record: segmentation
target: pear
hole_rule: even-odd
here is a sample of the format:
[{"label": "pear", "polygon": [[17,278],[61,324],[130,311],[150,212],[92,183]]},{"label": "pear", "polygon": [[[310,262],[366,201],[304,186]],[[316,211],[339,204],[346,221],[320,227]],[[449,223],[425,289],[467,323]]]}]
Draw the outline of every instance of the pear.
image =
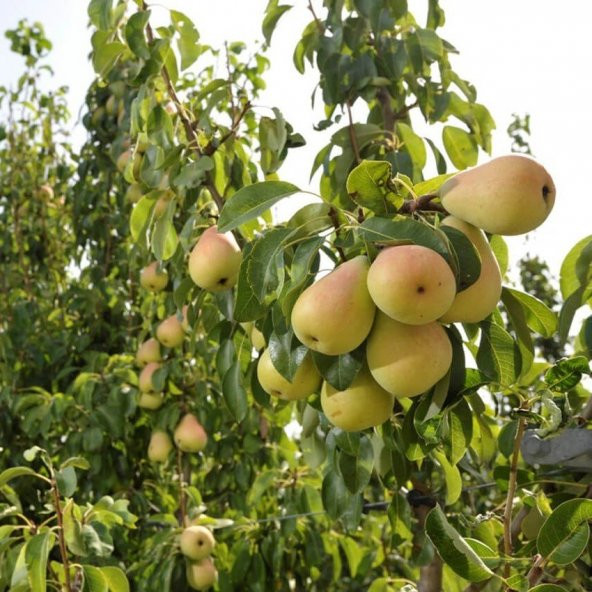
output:
[{"label": "pear", "polygon": [[481,270],[479,278],[470,286],[457,294],[452,305],[448,310],[439,320],[445,323],[457,322],[474,323],[481,321],[494,311],[501,296],[502,286],[502,279],[498,263],[484,234],[481,230],[453,216],[448,216],[442,221],[443,225],[451,226],[464,233],[477,249],[481,259]]},{"label": "pear", "polygon": [[152,433],[148,449],[148,457],[151,462],[165,462],[168,458],[173,446],[170,436],[165,432],[161,430],[157,430]]},{"label": "pear", "polygon": [[553,208],[556,192],[553,180],[545,168],[531,158],[514,154],[493,159],[487,163],[462,172],[447,180],[439,190],[439,196],[445,209],[453,215],[492,234],[515,235],[526,233],[536,228],[543,223]]},{"label": "pear", "polygon": [[292,328],[298,339],[309,348],[327,355],[339,355],[352,351],[363,343],[371,329],[375,313],[375,306],[367,289],[368,259],[364,256],[358,256],[340,265],[330,273],[310,286],[299,296],[292,310],[291,319]]},{"label": "pear", "polygon": [[172,348],[180,346],[183,342],[185,334],[182,322],[178,319],[176,314],[170,316],[159,324],[156,331],[156,337],[165,347]]},{"label": "pear", "polygon": [[152,393],[156,392],[153,382],[152,377],[155,371],[157,370],[162,366],[158,363],[154,362],[150,362],[143,368],[140,374],[138,382],[138,386],[140,391],[146,393]]},{"label": "pear", "polygon": [[445,375],[450,367],[452,359],[452,345],[443,327],[435,322],[424,325],[405,325],[379,312],[367,342],[367,360],[370,371],[376,382],[387,391],[397,397],[412,397],[427,391]]},{"label": "pear", "polygon": [[204,449],[207,443],[207,435],[203,427],[193,414],[188,413],[181,419],[174,432],[174,441],[178,448],[184,452],[198,452]]},{"label": "pear", "polygon": [[124,172],[126,168],[128,163],[132,157],[131,151],[129,149],[122,152],[118,157],[116,161],[116,167],[120,173]]},{"label": "pear", "polygon": [[159,263],[155,261],[142,269],[140,276],[140,285],[144,288],[152,292],[159,292],[163,290],[168,283],[168,273],[163,269],[159,269]]},{"label": "pear", "polygon": [[186,571],[186,576],[188,585],[195,590],[202,591],[206,590],[215,584],[218,577],[218,573],[211,558],[208,557],[197,562],[191,562],[187,564]]},{"label": "pear", "polygon": [[141,408],[151,410],[156,410],[160,408],[164,402],[164,398],[162,393],[149,392],[142,392],[138,401],[138,406]]},{"label": "pear", "polygon": [[363,367],[349,387],[343,391],[339,391],[325,381],[321,391],[321,405],[324,413],[332,424],[346,431],[358,431],[380,425],[389,419],[392,414],[394,397],[380,386],[373,378],[367,368]]},{"label": "pear", "polygon": [[215,545],[215,540],[211,530],[201,525],[195,525],[185,528],[180,537],[180,548],[182,553],[189,559],[195,561],[204,559],[211,554]]},{"label": "pear", "polygon": [[242,259],[241,251],[232,233],[219,233],[216,226],[212,226],[203,233],[190,254],[188,267],[191,278],[201,288],[214,292],[224,291],[232,288],[236,283]]},{"label": "pear", "polygon": [[275,367],[272,362],[269,350],[266,349],[260,357],[257,366],[257,377],[263,389],[269,394],[285,400],[297,400],[304,399],[318,390],[321,383],[321,377],[313,362],[311,354],[307,354],[302,363],[298,368],[291,383],[282,376]]},{"label": "pear", "polygon": [[132,183],[128,188],[126,192],[126,199],[133,203],[137,202],[141,199],[143,195],[143,191],[141,185],[136,183]]},{"label": "pear", "polygon": [[136,361],[139,366],[144,366],[151,362],[160,362],[162,359],[160,348],[160,343],[155,338],[151,338],[140,345],[136,354]]},{"label": "pear", "polygon": [[245,322],[240,324],[245,331],[249,338],[253,347],[258,351],[266,347],[265,339],[261,331],[257,328],[253,322]]},{"label": "pear", "polygon": [[411,244],[386,248],[380,253],[370,267],[367,281],[369,293],[378,308],[392,318],[406,324],[417,325],[425,324],[435,321],[450,308],[456,293],[456,279],[450,267],[444,258],[433,250],[419,245]]},{"label": "pear", "polygon": [[39,187],[39,192],[38,190],[39,196],[40,198],[46,201],[51,201],[54,197],[54,191],[52,187],[48,184],[44,184]]}]

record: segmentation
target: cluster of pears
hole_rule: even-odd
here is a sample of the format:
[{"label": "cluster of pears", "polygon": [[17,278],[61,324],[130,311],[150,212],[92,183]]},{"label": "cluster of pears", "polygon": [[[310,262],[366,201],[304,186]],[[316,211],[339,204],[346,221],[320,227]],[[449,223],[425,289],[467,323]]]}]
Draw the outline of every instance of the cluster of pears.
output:
[{"label": "cluster of pears", "polygon": [[438,196],[450,214],[440,223],[458,229],[473,243],[481,260],[480,277],[468,288],[458,292],[455,276],[447,261],[434,250],[416,244],[406,244],[384,248],[371,264],[366,256],[358,256],[343,263],[330,273],[307,288],[296,301],[291,314],[291,324],[297,338],[310,349],[331,356],[346,354],[365,344],[365,363],[350,386],[341,391],[323,381],[310,355],[306,356],[290,383],[276,369],[267,350],[261,355],[257,370],[260,383],[269,394],[288,400],[304,399],[321,388],[321,406],[330,422],[346,431],[356,431],[379,425],[390,418],[395,398],[418,396],[427,391],[446,375],[452,362],[452,346],[442,323],[476,323],[486,318],[496,307],[501,295],[502,281],[499,266],[484,232],[510,235],[528,232],[544,222],[553,205],[555,194],[554,182],[543,167],[530,158],[511,154],[452,177],[442,187]]},{"label": "cluster of pears", "polygon": [[212,558],[211,554],[215,546],[215,539],[211,530],[204,526],[200,525],[191,525],[184,529],[180,537],[180,549],[183,555],[187,558],[186,573],[187,582],[191,588],[200,591],[206,590],[215,584],[217,580],[218,574]]}]

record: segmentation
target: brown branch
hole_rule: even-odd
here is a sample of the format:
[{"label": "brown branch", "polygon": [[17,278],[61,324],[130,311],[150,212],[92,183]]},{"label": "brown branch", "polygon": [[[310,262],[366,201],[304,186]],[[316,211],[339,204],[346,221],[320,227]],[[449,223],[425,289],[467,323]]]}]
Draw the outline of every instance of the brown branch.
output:
[{"label": "brown branch", "polygon": [[187,502],[185,488],[185,484],[183,468],[183,452],[177,447],[177,470],[179,482],[179,521],[181,526],[185,528],[187,526],[186,522],[187,512]]},{"label": "brown branch", "polygon": [[68,555],[64,535],[63,515],[60,500],[58,487],[54,472],[52,470],[51,481],[51,488],[53,496],[58,526],[58,540],[59,548],[65,575],[65,588],[67,592],[72,592],[70,577],[70,568]]},{"label": "brown branch", "polygon": [[[504,512],[503,522],[504,526],[504,533],[503,537],[504,543],[504,553],[506,558],[510,558],[513,552],[512,535],[511,529],[512,523],[513,500],[516,492],[517,480],[518,463],[520,452],[520,447],[523,437],[526,425],[526,419],[522,416],[519,421],[516,436],[514,441],[514,445],[510,468],[508,487]],[[504,578],[509,578],[511,566],[507,561],[504,566]]]},{"label": "brown branch", "polygon": [[538,582],[541,578],[544,572],[543,568],[545,563],[544,557],[538,554],[535,557],[535,561],[527,576],[529,587],[534,587]]},{"label": "brown branch", "polygon": [[381,106],[383,118],[384,129],[393,132],[394,130],[396,120],[396,116],[392,108],[390,95],[384,87],[380,87],[376,95],[377,98]]},{"label": "brown branch", "polygon": [[360,153],[355,132],[351,110],[351,105],[349,101],[346,102],[346,107],[348,118],[348,128],[351,146],[354,153],[356,164],[360,164]]},{"label": "brown branch", "polygon": [[442,205],[432,203],[433,200],[439,197],[437,194],[426,194],[414,199],[405,201],[399,210],[399,213],[408,214],[412,214],[418,211],[434,211],[446,214],[448,213]]},{"label": "brown branch", "polygon": [[233,122],[231,127],[228,132],[223,135],[217,145],[209,144],[204,150],[204,154],[209,155],[207,156],[214,154],[217,149],[227,141],[230,137],[235,136],[239,126],[242,120],[251,107],[250,101],[246,101],[242,109],[236,118],[233,118]]},{"label": "brown branch", "polygon": [[315,11],[311,0],[308,0],[308,8],[312,14],[318,30],[321,35],[324,33],[324,27],[322,24]]},{"label": "brown branch", "polygon": [[234,97],[232,91],[232,74],[230,64],[230,58],[228,48],[228,44],[225,40],[224,46],[225,46],[226,61],[226,65],[228,76],[228,90],[229,98],[231,106],[231,119],[234,124],[236,108],[234,101]]}]

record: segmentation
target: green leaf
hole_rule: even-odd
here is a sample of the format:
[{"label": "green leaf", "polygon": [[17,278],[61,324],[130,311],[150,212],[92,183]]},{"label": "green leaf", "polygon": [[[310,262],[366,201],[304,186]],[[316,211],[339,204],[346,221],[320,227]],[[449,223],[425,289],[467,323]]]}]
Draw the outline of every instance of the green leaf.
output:
[{"label": "green leaf", "polygon": [[401,141],[402,140],[404,149],[408,152],[414,167],[421,171],[425,166],[427,159],[427,154],[425,146],[421,137],[415,133],[409,125],[401,122],[396,122],[396,132]]},{"label": "green leaf", "polygon": [[369,482],[371,477],[374,464],[374,452],[371,440],[363,434],[360,439],[357,454],[354,456],[344,452],[339,453],[339,468],[345,484],[350,493],[355,494],[361,492]]},{"label": "green leaf", "polygon": [[263,495],[265,493],[272,487],[278,478],[278,471],[274,469],[270,470],[264,471],[257,475],[250,489],[247,497],[247,501],[250,506],[256,506]]},{"label": "green leaf", "polygon": [[48,482],[50,481],[47,478],[39,474],[32,469],[28,467],[13,467],[3,471],[0,475],[0,488],[4,487],[11,479],[22,476],[33,476]]},{"label": "green leaf", "polygon": [[312,352],[314,362],[322,377],[332,386],[340,392],[348,388],[356,377],[364,362],[365,356],[365,349],[362,345],[361,347],[349,353],[338,356],[330,356],[322,354],[318,352]]},{"label": "green leaf", "polygon": [[440,229],[447,237],[451,244],[458,262],[459,277],[457,283],[457,290],[459,293],[475,283],[479,277],[481,272],[481,261],[479,253],[473,244],[464,233],[450,226],[441,225]]},{"label": "green leaf", "polygon": [[202,50],[198,44],[199,38],[199,34],[193,22],[184,13],[174,10],[170,10],[171,19],[171,23],[179,35],[177,45],[181,59],[181,70],[184,70],[193,64],[199,56]]},{"label": "green leaf", "polygon": [[457,464],[463,457],[472,439],[472,413],[468,404],[464,398],[452,407],[448,408],[446,416],[448,429],[445,438],[445,443],[449,448],[448,457],[453,464]]},{"label": "green leaf", "polygon": [[509,292],[502,291],[502,301],[507,311],[510,323],[514,331],[521,356],[520,375],[529,371],[534,359],[534,348],[531,334],[526,321],[525,309],[517,299]]},{"label": "green leaf", "polygon": [[152,252],[159,261],[163,261],[171,258],[174,254],[177,248],[179,241],[178,235],[174,226],[172,219],[174,212],[174,203],[172,200],[167,207],[166,213],[156,221],[152,238]]},{"label": "green leaf", "polygon": [[287,332],[282,334],[272,332],[269,339],[268,348],[272,362],[277,371],[288,381],[292,381],[298,368],[299,368],[308,352],[308,349],[298,341],[294,335],[292,329]]},{"label": "green leaf", "polygon": [[434,451],[433,455],[443,470],[446,484],[446,505],[450,505],[456,502],[460,497],[462,490],[462,480],[460,472],[457,466],[451,463],[442,452]]},{"label": "green leaf", "polygon": [[96,31],[91,38],[93,48],[92,57],[93,66],[97,74],[101,77],[105,77],[113,67],[123,53],[126,49],[126,45],[119,42],[108,42],[109,35],[101,31]]},{"label": "green leaf", "polygon": [[480,323],[481,329],[481,339],[476,358],[479,370],[485,373],[488,377],[501,385],[506,386],[512,385],[520,374],[521,364],[520,351],[514,339],[501,327],[492,321],[484,321]]},{"label": "green leaf", "polygon": [[239,322],[247,322],[256,320],[264,316],[267,309],[258,299],[249,281],[249,267],[251,263],[252,255],[252,243],[248,243],[243,251],[243,260],[239,271],[233,315],[234,319]]},{"label": "green leaf", "polygon": [[107,592],[109,591],[107,579],[100,568],[89,565],[83,565],[82,567],[84,575],[84,592]]},{"label": "green leaf", "polygon": [[225,204],[220,214],[218,225],[219,232],[227,232],[261,215],[268,210],[276,203],[284,198],[301,191],[298,187],[290,183],[279,181],[265,181],[246,186],[236,192]]},{"label": "green leaf", "polygon": [[540,584],[528,589],[528,592],[568,592],[567,588],[553,584]]},{"label": "green leaf", "polygon": [[125,27],[125,37],[128,44],[133,53],[140,58],[146,60],[150,58],[150,51],[145,36],[145,28],[150,16],[150,11],[139,11],[131,15],[128,20]]},{"label": "green leaf", "polygon": [[468,167],[476,165],[478,157],[478,150],[477,145],[473,137],[463,129],[453,126],[444,126],[442,135],[444,146],[453,164],[457,169],[462,170]]},{"label": "green leaf", "polygon": [[197,160],[184,165],[180,170],[179,174],[173,179],[173,184],[178,187],[190,188],[199,186],[204,179],[205,179],[206,173],[214,168],[214,160],[205,154]]},{"label": "green leaf", "polygon": [[508,247],[504,239],[499,235],[493,235],[490,239],[490,246],[499,265],[502,278],[504,277],[508,269],[509,261],[509,252]]},{"label": "green leaf", "polygon": [[151,212],[155,202],[154,199],[144,196],[133,207],[130,218],[130,230],[133,240],[137,242],[140,237],[145,235],[150,219]]},{"label": "green leaf", "polygon": [[48,557],[55,540],[54,536],[50,531],[47,531],[34,535],[26,544],[25,558],[32,592],[46,592],[46,581],[47,563]]},{"label": "green leaf", "polygon": [[573,319],[577,310],[592,296],[592,285],[589,286],[582,286],[578,288],[571,294],[567,298],[562,305],[559,316],[558,331],[562,344],[567,340]]},{"label": "green leaf", "polygon": [[125,574],[119,567],[113,566],[106,566],[100,568],[104,577],[105,577],[110,592],[129,592],[130,588],[129,583]]},{"label": "green leaf", "polygon": [[575,387],[580,381],[583,374],[590,375],[589,360],[583,356],[573,356],[575,357],[561,359],[545,372],[544,379],[550,390],[557,391],[567,392]]},{"label": "green leaf", "polygon": [[323,504],[330,518],[335,520],[342,516],[349,508],[351,501],[351,494],[349,493],[341,475],[334,470],[329,470],[323,479],[322,488],[322,494]]},{"label": "green leaf", "polygon": [[[560,565],[565,565],[574,561],[578,558],[583,549],[581,545],[583,539],[589,537],[589,528],[586,523],[592,519],[592,500],[586,499],[573,499],[560,504],[548,517],[540,529],[537,539],[537,549],[542,556]],[[588,531],[584,536],[583,527]]]},{"label": "green leaf", "polygon": [[246,416],[248,410],[247,395],[242,382],[242,375],[239,362],[235,361],[224,375],[222,385],[222,390],[225,401],[236,421],[240,423]]},{"label": "green leaf", "polygon": [[544,337],[551,337],[557,328],[557,316],[543,302],[531,295],[504,286],[502,294],[502,299],[504,294],[510,294],[523,307],[526,322],[529,328],[538,333]]},{"label": "green leaf", "polygon": [[108,30],[111,26],[111,9],[113,0],[90,0],[88,7],[88,15],[92,24],[99,30]]},{"label": "green leaf", "polygon": [[346,183],[346,189],[352,200],[359,205],[369,209],[379,215],[393,214],[401,204],[396,202],[396,196],[389,187],[389,183],[392,177],[392,166],[390,162],[384,161],[374,161],[364,160],[349,173]]},{"label": "green leaf", "polygon": [[563,298],[566,299],[572,294],[581,286],[587,284],[590,270],[589,250],[592,243],[592,235],[589,235],[576,243],[563,260],[560,271],[560,287]]},{"label": "green leaf", "polygon": [[64,469],[68,467],[75,467],[83,470],[87,470],[91,467],[89,462],[86,458],[79,456],[74,457],[69,458],[61,464],[60,469]]},{"label": "green leaf", "polygon": [[56,480],[60,494],[64,497],[70,497],[76,489],[77,481],[75,470],[73,466],[67,466],[56,473]]},{"label": "green leaf", "polygon": [[268,45],[270,44],[272,35],[281,16],[293,7],[289,5],[279,5],[279,0],[269,0],[268,4],[265,10],[265,14],[262,25],[262,30],[265,40]]},{"label": "green leaf", "polygon": [[339,542],[343,550],[348,562],[348,567],[352,578],[355,578],[358,572],[359,565],[364,557],[365,553],[364,547],[357,541],[352,538],[347,536],[339,538]]},{"label": "green leaf", "polygon": [[494,576],[493,572],[489,569],[478,555],[449,523],[440,507],[436,506],[428,513],[425,524],[426,533],[444,561],[458,575],[471,582],[480,582]]}]

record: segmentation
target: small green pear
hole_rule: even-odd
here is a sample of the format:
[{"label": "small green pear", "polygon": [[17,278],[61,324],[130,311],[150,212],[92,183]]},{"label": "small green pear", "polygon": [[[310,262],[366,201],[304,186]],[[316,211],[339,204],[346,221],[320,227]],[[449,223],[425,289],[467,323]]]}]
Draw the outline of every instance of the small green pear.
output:
[{"label": "small green pear", "polygon": [[340,265],[333,271],[304,290],[295,303],[291,315],[292,328],[298,339],[309,348],[327,355],[339,355],[352,351],[363,343],[371,329],[376,307],[367,289],[367,279],[369,264],[367,257],[358,256]]},{"label": "small green pear", "polygon": [[129,149],[122,152],[118,157],[116,161],[116,167],[120,173],[124,172],[129,162],[132,157],[131,151]]},{"label": "small green pear", "polygon": [[139,376],[138,385],[140,391],[146,393],[150,393],[157,392],[153,383],[153,376],[154,372],[160,368],[161,364],[154,362],[150,362],[143,368]]},{"label": "small green pear", "polygon": [[444,323],[458,322],[471,323],[477,323],[489,316],[495,309],[500,299],[502,290],[502,279],[498,263],[485,236],[481,230],[453,216],[448,216],[442,221],[443,225],[450,226],[464,233],[476,248],[481,259],[481,271],[478,279],[471,285],[457,294],[450,308],[438,319]]},{"label": "small green pear", "polygon": [[46,201],[51,201],[54,197],[54,191],[52,187],[48,184],[44,184],[39,187],[39,192],[38,190],[39,196],[40,198]]},{"label": "small green pear", "polygon": [[139,366],[144,366],[151,362],[160,362],[162,359],[160,347],[160,343],[154,338],[151,338],[140,345],[136,354],[136,361]]},{"label": "small green pear", "polygon": [[543,223],[553,208],[556,192],[553,180],[545,168],[531,158],[521,155],[514,154],[496,158],[484,164],[459,173],[445,182],[439,190],[439,195],[445,209],[453,215],[489,233],[505,235],[517,235],[531,231]]},{"label": "small green pear", "polygon": [[379,312],[367,342],[367,360],[370,371],[375,380],[387,391],[397,397],[411,397],[424,393],[437,383],[447,373],[452,361],[452,346],[444,328],[436,322],[424,325],[407,325],[392,319],[383,313]]},{"label": "small green pear", "polygon": [[249,338],[253,347],[258,351],[259,351],[266,347],[265,339],[263,333],[257,328],[253,322],[245,322],[240,324],[245,331]]},{"label": "small green pear", "polygon": [[152,292],[160,292],[168,285],[168,273],[163,269],[159,269],[159,263],[155,261],[142,269],[140,276],[140,285],[144,288]]},{"label": "small green pear", "polygon": [[204,449],[207,443],[207,435],[204,428],[193,414],[188,413],[181,419],[176,428],[174,434],[174,442],[179,449],[184,452],[198,452]]},{"label": "small green pear", "polygon": [[156,331],[156,337],[161,344],[169,348],[174,348],[180,346],[183,342],[185,335],[182,322],[178,318],[176,314],[170,316],[159,324]]},{"label": "small green pear", "polygon": [[138,202],[143,196],[143,191],[141,185],[137,183],[133,183],[129,185],[129,186],[126,192],[126,199],[131,202],[134,203]]},{"label": "small green pear", "polygon": [[380,386],[373,378],[367,368],[363,367],[349,387],[342,391],[336,389],[325,381],[321,391],[321,406],[328,420],[334,425],[346,431],[360,431],[371,427],[380,425],[389,419],[393,412],[394,397]]},{"label": "small green pear", "polygon": [[165,432],[161,430],[157,430],[152,433],[148,449],[148,457],[151,462],[165,462],[168,458],[173,446],[170,436]]},{"label": "small green pear", "polygon": [[456,292],[456,280],[451,268],[444,258],[433,250],[420,245],[410,244],[386,248],[380,253],[370,267],[367,281],[370,294],[377,307],[391,318],[410,325],[420,325],[433,322],[448,310],[454,299]]},{"label": "small green pear", "polygon": [[187,564],[186,571],[187,582],[190,587],[199,591],[204,591],[208,589],[216,583],[218,577],[218,573],[211,558],[208,557],[197,562],[190,562]]},{"label": "small green pear", "polygon": [[108,98],[105,104],[105,107],[107,114],[111,115],[115,115],[118,109],[118,104],[117,97],[113,94],[108,97]]},{"label": "small green pear", "polygon": [[185,528],[180,537],[180,550],[189,560],[198,561],[204,559],[212,553],[215,545],[215,540],[212,531],[204,526],[196,525]]},{"label": "small green pear", "polygon": [[321,377],[313,362],[311,354],[307,354],[302,363],[297,370],[291,383],[282,376],[274,366],[268,348],[260,356],[257,367],[257,377],[263,389],[269,394],[285,400],[298,400],[306,398],[318,390],[321,383]]},{"label": "small green pear", "polygon": [[191,278],[199,287],[212,292],[219,292],[231,289],[236,283],[242,259],[242,253],[232,233],[219,233],[216,226],[212,226],[202,234],[191,252],[188,265]]},{"label": "small green pear", "polygon": [[160,408],[164,402],[164,398],[163,393],[147,392],[141,392],[138,402],[138,407],[149,410],[156,410]]}]

